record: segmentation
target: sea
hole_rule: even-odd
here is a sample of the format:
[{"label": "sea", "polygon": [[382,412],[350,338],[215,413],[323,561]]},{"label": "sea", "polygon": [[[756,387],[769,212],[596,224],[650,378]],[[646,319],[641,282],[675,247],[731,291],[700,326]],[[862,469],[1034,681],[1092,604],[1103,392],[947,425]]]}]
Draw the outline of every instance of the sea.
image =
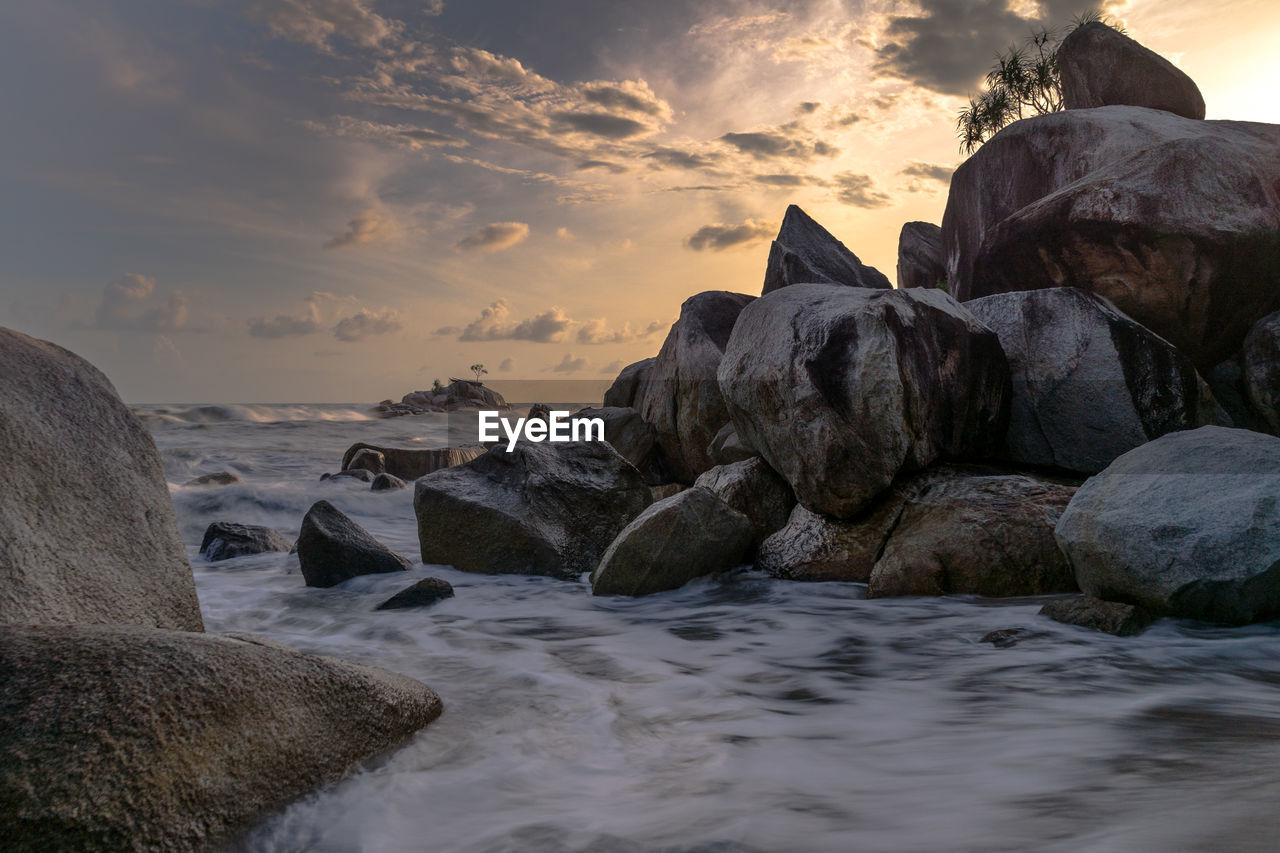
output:
[{"label": "sea", "polygon": [[[1280,844],[1280,623],[1230,629],[1165,619],[1137,638],[1117,638],[1038,617],[1043,600],[960,597],[867,600],[862,584],[779,582],[747,567],[646,598],[593,597],[585,581],[471,574],[420,562],[411,490],[375,493],[355,479],[322,480],[355,441],[406,447],[443,446],[446,426],[443,414],[378,420],[354,405],[152,405],[135,407],[158,444],[209,632],[253,632],[308,652],[372,664],[422,680],[441,694],[445,713],[401,748],[267,818],[241,841],[242,850],[341,853],[576,851],[744,853],[759,851],[1275,851]],[[294,537],[309,506],[328,499],[391,548],[415,561],[410,572],[360,577],[328,590],[305,587],[295,556],[275,552],[208,564],[197,551],[205,527],[216,520],[268,525]],[[427,575],[449,580],[457,595],[423,610],[375,611],[378,603]],[[245,482],[227,487],[184,487],[189,478],[216,471],[235,471]]]}]

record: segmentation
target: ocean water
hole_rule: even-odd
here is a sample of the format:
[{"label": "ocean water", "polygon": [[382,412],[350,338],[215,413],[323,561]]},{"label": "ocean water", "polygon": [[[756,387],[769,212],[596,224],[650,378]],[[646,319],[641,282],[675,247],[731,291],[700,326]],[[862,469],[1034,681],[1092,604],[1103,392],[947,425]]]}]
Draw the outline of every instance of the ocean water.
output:
[{"label": "ocean water", "polygon": [[[305,588],[294,557],[275,553],[207,564],[195,552],[206,524],[216,520],[267,524],[294,536],[310,504],[327,498],[395,550],[416,561],[417,545],[411,490],[376,494],[357,481],[319,482],[354,441],[429,447],[444,441],[443,415],[370,421],[359,406],[139,406],[160,448],[209,631],[255,632],[300,649],[378,665],[421,679],[441,693],[446,713],[402,748],[262,822],[243,842],[253,851],[466,851],[1027,851],[1271,851],[1280,845],[1280,625],[1227,629],[1165,619],[1139,638],[1121,639],[1060,625],[1037,616],[1040,600],[924,599],[866,600],[859,584],[789,584],[746,570],[639,600],[592,597],[586,584],[531,577],[479,576],[417,563],[409,573],[362,577],[326,590]],[[427,609],[375,612],[377,603],[428,574],[449,579],[458,595]],[[182,488],[193,475],[233,469],[247,482],[223,488]],[[992,630],[1021,629],[1017,642],[1001,649],[980,639]]]}]

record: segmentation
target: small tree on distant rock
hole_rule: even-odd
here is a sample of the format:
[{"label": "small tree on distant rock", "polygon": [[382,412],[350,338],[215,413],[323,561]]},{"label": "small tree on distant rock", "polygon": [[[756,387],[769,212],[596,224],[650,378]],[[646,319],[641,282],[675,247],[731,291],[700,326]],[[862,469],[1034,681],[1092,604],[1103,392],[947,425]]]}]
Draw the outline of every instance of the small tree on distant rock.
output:
[{"label": "small tree on distant rock", "polygon": [[440,393],[446,390],[444,384],[437,378],[433,380],[432,389],[434,393]]},{"label": "small tree on distant rock", "polygon": [[470,366],[470,370],[475,374],[477,383],[481,382],[481,377],[489,372],[482,363],[477,363]]},{"label": "small tree on distant rock", "polygon": [[1074,25],[1058,30],[1042,29],[1031,34],[1022,46],[1012,46],[1005,52],[997,56],[995,66],[986,75],[984,91],[959,112],[957,119],[957,133],[961,141],[960,149],[968,156],[1005,126],[1021,118],[1052,113],[1062,109],[1062,93],[1057,58],[1058,48],[1064,36],[1080,26],[1097,20],[1124,31],[1099,11],[1091,11],[1076,17]]}]

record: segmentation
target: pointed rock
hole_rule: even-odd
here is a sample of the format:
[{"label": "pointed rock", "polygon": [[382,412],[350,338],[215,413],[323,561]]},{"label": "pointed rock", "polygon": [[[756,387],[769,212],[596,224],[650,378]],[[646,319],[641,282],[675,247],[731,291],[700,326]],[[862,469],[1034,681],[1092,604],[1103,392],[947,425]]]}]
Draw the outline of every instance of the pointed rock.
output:
[{"label": "pointed rock", "polygon": [[770,249],[762,293],[764,295],[784,287],[799,283],[828,283],[859,287],[887,289],[892,287],[887,277],[872,267],[863,264],[856,255],[796,205],[790,205],[787,209],[779,232]]},{"label": "pointed rock", "polygon": [[898,251],[897,282],[899,288],[926,287],[930,288],[941,287],[945,290],[946,280],[946,259],[942,239],[942,231],[939,226],[928,222],[914,221],[903,224],[900,234]]},{"label": "pointed rock", "polygon": [[327,501],[322,500],[313,505],[304,518],[297,544],[297,551],[306,585],[314,587],[330,587],[356,576],[408,570],[410,562],[387,548],[361,527]]}]

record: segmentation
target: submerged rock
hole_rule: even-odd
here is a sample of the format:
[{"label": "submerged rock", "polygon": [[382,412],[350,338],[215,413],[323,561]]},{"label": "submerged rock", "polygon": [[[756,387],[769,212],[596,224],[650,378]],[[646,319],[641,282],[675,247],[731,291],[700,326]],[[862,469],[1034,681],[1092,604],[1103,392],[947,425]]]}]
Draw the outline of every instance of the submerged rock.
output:
[{"label": "submerged rock", "polygon": [[650,492],[638,470],[604,442],[539,443],[520,441],[510,453],[503,446],[494,448],[469,463],[438,471],[417,480],[414,501],[423,563],[444,564],[468,572],[548,575],[572,580],[596,567],[604,551],[620,531],[651,502]]},{"label": "submerged rock", "polygon": [[700,476],[694,485],[710,492],[734,509],[746,515],[751,522],[758,543],[787,524],[792,509],[797,503],[789,485],[760,458],[756,456],[739,462],[714,467]]},{"label": "submerged rock", "polygon": [[658,442],[673,479],[688,484],[714,464],[707,454],[708,446],[729,417],[717,380],[717,370],[739,313],[756,297],[722,291],[698,293],[683,303],[679,319],[672,328],[637,395],[635,407],[656,432]]},{"label": "submerged rock", "polygon": [[407,487],[407,483],[403,480],[393,475],[385,473],[379,473],[373,480],[371,484],[371,491],[383,491],[403,489]]},{"label": "submerged rock", "polygon": [[353,445],[345,452],[342,463],[343,470],[349,468],[356,455],[363,450],[372,450],[384,455],[385,472],[407,481],[411,481],[434,471],[464,463],[476,458],[485,451],[485,447],[478,444],[426,449],[394,448],[373,445],[361,442]]},{"label": "submerged rock", "polygon": [[1242,430],[1208,426],[1195,430],[1168,434],[1121,456],[1080,488],[1057,524],[1055,535],[1073,568],[1081,590],[1094,597],[1139,606],[1155,614],[1186,617],[1239,625],[1280,615],[1280,438]]},{"label": "submerged rock", "polygon": [[797,283],[824,283],[883,289],[892,288],[886,276],[875,269],[862,263],[857,256],[796,205],[790,205],[786,211],[778,234],[771,246],[761,296]]},{"label": "submerged rock", "polygon": [[623,595],[638,596],[679,588],[692,579],[732,568],[745,561],[754,538],[753,526],[748,518],[705,489],[695,486],[652,505],[626,526],[609,546],[590,578],[594,595]]},{"label": "submerged rock", "polygon": [[361,468],[353,468],[344,470],[326,477],[322,477],[322,479],[338,479],[343,478],[354,479],[366,483],[370,483],[374,480],[374,475],[371,471]]},{"label": "submerged rock", "polygon": [[205,474],[191,479],[184,483],[184,487],[201,486],[222,486],[240,484],[245,482],[240,476],[234,473],[225,471]]},{"label": "submerged rock", "polygon": [[1008,366],[997,337],[943,291],[929,289],[881,290],[796,284],[762,298],[742,311],[720,366],[719,379],[736,431],[792,486],[799,501],[812,510],[845,519],[854,516],[885,490],[899,473],[923,468],[940,458],[979,458],[997,451],[1007,423],[1010,389]]},{"label": "submerged rock", "polygon": [[10,626],[0,633],[0,790],[0,816],[7,850],[201,851],[220,848],[253,821],[317,787],[340,779],[358,763],[397,745],[441,713],[440,698],[419,682],[380,669],[304,654],[260,638],[209,635],[134,627],[77,625],[50,627]]},{"label": "submerged rock", "polygon": [[605,393],[603,403],[604,407],[626,407],[635,408],[639,389],[643,386],[657,358],[650,357],[624,367],[611,386]]},{"label": "submerged rock", "polygon": [[409,561],[389,549],[330,503],[323,500],[314,504],[303,519],[301,530],[296,546],[303,576],[308,587],[330,587],[356,576],[407,570],[411,565]]},{"label": "submerged rock", "polygon": [[268,527],[227,522],[213,522],[206,530],[198,552],[211,562],[267,552],[287,552],[291,550],[293,543],[278,532]]},{"label": "submerged rock", "polygon": [[85,360],[53,344],[0,328],[0,445],[7,461],[0,468],[0,624],[121,623],[201,632],[202,624],[192,573],[176,521],[158,452],[150,434],[118,396],[107,378]]},{"label": "submerged rock", "polygon": [[904,224],[899,237],[897,272],[897,283],[899,288],[946,288],[946,255],[943,245],[941,228],[933,223],[914,221]]},{"label": "submerged rock", "polygon": [[376,610],[404,609],[421,607],[430,605],[442,599],[455,596],[454,590],[451,584],[439,578],[430,577],[421,580],[409,587],[397,593],[377,606]]},{"label": "submerged rock", "polygon": [[1094,21],[1078,27],[1063,40],[1057,52],[1057,64],[1060,73],[1063,105],[1068,110],[1118,105],[1129,105],[1166,111],[1194,120],[1204,120],[1206,112],[1205,103],[1195,81],[1163,57],[1108,25]]},{"label": "submerged rock", "polygon": [[1123,453],[1168,432],[1224,422],[1225,417],[1190,361],[1167,342],[1116,310],[1107,300],[1077,288],[1055,288],[994,295],[966,302],[964,307],[998,335],[1012,371],[1013,398],[1004,454],[1015,462],[1096,473]]},{"label": "submerged rock", "polygon": [[1108,601],[1086,596],[1079,596],[1051,601],[1042,607],[1038,614],[1062,623],[1092,629],[1119,636],[1131,636],[1139,633],[1155,621],[1153,615],[1134,605]]}]

